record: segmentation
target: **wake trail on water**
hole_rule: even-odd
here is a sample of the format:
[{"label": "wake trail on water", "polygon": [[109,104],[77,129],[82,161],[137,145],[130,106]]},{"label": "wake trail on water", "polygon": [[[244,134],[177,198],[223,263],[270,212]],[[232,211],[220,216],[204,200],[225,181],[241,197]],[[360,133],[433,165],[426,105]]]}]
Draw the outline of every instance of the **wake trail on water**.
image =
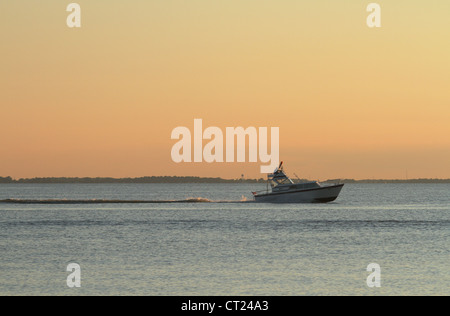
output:
[{"label": "wake trail on water", "polygon": [[81,199],[77,200],[71,199],[8,199],[0,200],[0,203],[7,204],[156,204],[183,203],[243,203],[254,202],[250,200],[243,196],[240,200],[211,200],[206,198],[198,197],[194,198],[190,198],[178,200],[135,200],[113,199]]}]

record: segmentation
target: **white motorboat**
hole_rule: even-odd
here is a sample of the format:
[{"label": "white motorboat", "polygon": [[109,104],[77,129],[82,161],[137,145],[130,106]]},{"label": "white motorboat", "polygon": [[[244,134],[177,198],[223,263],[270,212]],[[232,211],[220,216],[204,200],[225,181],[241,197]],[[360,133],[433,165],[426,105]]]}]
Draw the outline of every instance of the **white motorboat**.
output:
[{"label": "white motorboat", "polygon": [[326,203],[336,200],[340,193],[344,185],[344,184],[323,185],[316,181],[305,182],[301,183],[294,183],[285,173],[283,169],[283,162],[281,162],[279,167],[273,173],[268,175],[268,182],[270,185],[270,191],[268,187],[266,191],[252,192],[256,202],[279,203]]}]

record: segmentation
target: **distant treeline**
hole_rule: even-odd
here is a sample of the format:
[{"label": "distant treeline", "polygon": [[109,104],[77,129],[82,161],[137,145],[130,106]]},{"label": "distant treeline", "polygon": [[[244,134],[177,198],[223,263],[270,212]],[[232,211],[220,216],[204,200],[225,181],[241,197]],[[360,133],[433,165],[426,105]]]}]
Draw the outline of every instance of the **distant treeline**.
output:
[{"label": "distant treeline", "polygon": [[450,179],[436,179],[426,178],[422,178],[420,179],[366,179],[360,180],[348,179],[332,180],[322,181],[322,183],[328,183],[340,181],[338,182],[343,183],[450,183]]},{"label": "distant treeline", "polygon": [[[188,176],[184,177],[170,176],[152,176],[151,177],[125,178],[98,177],[94,178],[86,177],[82,178],[72,177],[53,177],[37,178],[15,179],[8,177],[0,177],[0,183],[264,183],[267,181],[263,178],[257,179],[230,179],[202,177],[196,177]],[[367,179],[363,180],[345,179],[338,179],[334,180],[330,180],[322,181],[322,183],[395,183],[450,183],[450,179],[402,179],[390,179],[386,180],[380,179]],[[303,182],[308,181],[307,179],[293,179],[294,182]]]},{"label": "distant treeline", "polygon": [[97,178],[84,177],[82,178],[74,177],[56,177],[34,178],[19,179],[15,180],[10,177],[0,177],[0,183],[261,183],[266,181],[263,179],[225,179],[219,178],[197,177],[189,176],[185,177],[167,176],[153,176],[151,177],[127,178],[95,177]]}]

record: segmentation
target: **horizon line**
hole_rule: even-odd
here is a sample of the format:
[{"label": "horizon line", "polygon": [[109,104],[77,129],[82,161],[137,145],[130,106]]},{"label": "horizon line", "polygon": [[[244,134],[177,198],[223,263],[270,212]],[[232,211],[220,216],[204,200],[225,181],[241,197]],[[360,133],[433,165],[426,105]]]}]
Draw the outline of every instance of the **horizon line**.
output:
[{"label": "horizon line", "polygon": [[[165,183],[182,182],[186,183],[199,182],[207,182],[211,183],[216,182],[265,182],[268,180],[264,178],[233,178],[229,179],[220,177],[181,176],[152,176],[130,177],[47,177],[11,178],[11,176],[1,177],[0,175],[0,183]],[[400,182],[404,183],[413,182],[439,182],[450,183],[450,178],[434,178],[388,179],[379,178],[365,179],[341,178],[322,180],[313,180],[304,178],[300,179],[292,179],[294,182],[299,181],[338,182],[348,183],[367,182],[365,183],[374,182]],[[174,181],[167,181],[169,180],[176,180]]]}]

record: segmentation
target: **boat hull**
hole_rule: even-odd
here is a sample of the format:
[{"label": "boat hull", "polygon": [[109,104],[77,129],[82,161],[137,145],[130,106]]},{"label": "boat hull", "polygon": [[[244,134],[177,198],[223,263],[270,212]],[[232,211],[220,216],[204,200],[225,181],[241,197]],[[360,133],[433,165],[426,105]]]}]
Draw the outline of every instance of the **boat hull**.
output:
[{"label": "boat hull", "polygon": [[327,186],[316,188],[303,190],[299,190],[283,192],[275,192],[263,194],[258,194],[254,196],[256,202],[271,203],[325,203],[330,202],[336,200],[340,193],[344,185],[345,184],[335,185]]}]

